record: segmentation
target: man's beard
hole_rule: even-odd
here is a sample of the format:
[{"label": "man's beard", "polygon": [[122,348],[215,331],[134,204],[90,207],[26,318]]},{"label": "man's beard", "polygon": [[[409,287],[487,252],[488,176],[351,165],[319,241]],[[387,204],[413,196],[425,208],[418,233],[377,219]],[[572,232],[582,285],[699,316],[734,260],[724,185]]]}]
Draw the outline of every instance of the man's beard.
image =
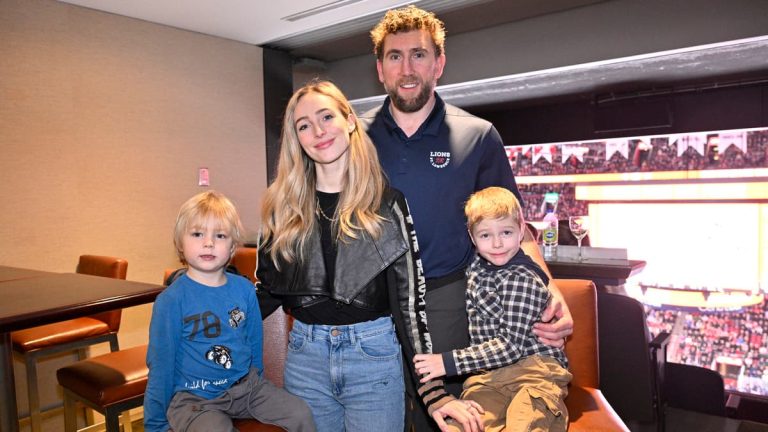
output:
[{"label": "man's beard", "polygon": [[387,92],[395,108],[402,112],[409,113],[418,111],[425,106],[433,92],[434,88],[430,83],[422,83],[421,91],[412,99],[406,99],[400,96],[397,91],[401,83],[399,82],[392,88],[386,88]]}]

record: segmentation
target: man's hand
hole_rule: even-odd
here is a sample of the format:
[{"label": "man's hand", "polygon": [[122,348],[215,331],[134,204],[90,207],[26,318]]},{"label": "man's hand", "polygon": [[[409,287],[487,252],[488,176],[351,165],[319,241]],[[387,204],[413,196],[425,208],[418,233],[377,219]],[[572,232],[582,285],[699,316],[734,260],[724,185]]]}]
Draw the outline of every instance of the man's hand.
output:
[{"label": "man's hand", "polygon": [[414,356],[415,369],[422,377],[420,381],[422,383],[426,383],[432,379],[444,376],[446,373],[445,368],[441,354],[418,354]]},{"label": "man's hand", "polygon": [[552,299],[550,303],[543,313],[541,321],[534,324],[533,328],[533,332],[539,339],[544,344],[556,347],[562,347],[567,336],[573,333],[573,320],[569,309],[557,287],[550,281],[548,288],[552,294]]},{"label": "man's hand", "polygon": [[453,400],[433,412],[432,416],[442,432],[449,432],[450,430],[445,420],[446,417],[449,417],[462,426],[464,432],[483,432],[484,426],[482,416],[484,409],[477,402],[469,400]]}]

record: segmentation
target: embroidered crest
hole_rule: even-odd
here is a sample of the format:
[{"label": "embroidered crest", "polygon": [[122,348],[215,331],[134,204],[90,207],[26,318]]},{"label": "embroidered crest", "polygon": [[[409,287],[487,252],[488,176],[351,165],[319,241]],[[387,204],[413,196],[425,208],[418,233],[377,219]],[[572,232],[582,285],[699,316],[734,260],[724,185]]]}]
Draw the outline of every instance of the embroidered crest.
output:
[{"label": "embroidered crest", "polygon": [[436,168],[443,168],[447,166],[450,162],[451,152],[443,152],[431,151],[430,154],[430,161],[432,165]]}]

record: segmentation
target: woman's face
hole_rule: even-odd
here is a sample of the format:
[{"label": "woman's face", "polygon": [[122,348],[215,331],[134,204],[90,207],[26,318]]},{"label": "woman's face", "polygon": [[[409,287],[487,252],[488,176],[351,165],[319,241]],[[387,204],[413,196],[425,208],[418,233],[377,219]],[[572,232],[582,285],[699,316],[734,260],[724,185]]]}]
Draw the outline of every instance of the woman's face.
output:
[{"label": "woman's face", "polygon": [[352,115],[345,117],[339,109],[336,101],[330,97],[319,93],[308,93],[299,100],[294,110],[295,130],[302,148],[311,159],[317,164],[329,165],[346,163],[346,159],[349,146],[349,137],[355,126]]}]

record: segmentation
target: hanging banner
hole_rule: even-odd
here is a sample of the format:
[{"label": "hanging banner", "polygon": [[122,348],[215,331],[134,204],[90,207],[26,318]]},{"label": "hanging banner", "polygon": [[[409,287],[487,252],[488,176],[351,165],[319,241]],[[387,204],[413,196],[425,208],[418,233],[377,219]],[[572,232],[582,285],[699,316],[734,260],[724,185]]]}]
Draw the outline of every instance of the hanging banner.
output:
[{"label": "hanging banner", "polygon": [[512,164],[516,161],[518,153],[518,148],[514,146],[504,146],[505,150],[508,161]]},{"label": "hanging banner", "polygon": [[632,160],[633,165],[637,167],[643,167],[646,162],[650,156],[651,152],[653,148],[648,139],[637,139],[635,148]]},{"label": "hanging banner", "polygon": [[[704,147],[707,141],[707,137],[706,134],[700,133],[695,134],[677,135],[677,156],[681,156],[687,149],[687,148],[691,147],[701,155],[703,156],[705,155],[705,151]],[[672,138],[670,138],[670,143],[672,142]]]},{"label": "hanging banner", "polygon": [[551,145],[533,145],[533,163],[535,164],[539,159],[543,158],[551,164],[552,162],[552,155],[551,151],[553,146]]},{"label": "hanging banner", "polygon": [[518,157],[529,158],[531,158],[531,149],[534,145],[519,145],[521,146],[516,146],[516,147],[518,151]]},{"label": "hanging banner", "polygon": [[589,152],[589,148],[577,143],[573,143],[571,144],[563,144],[561,148],[562,156],[562,163],[565,164],[569,160],[571,156],[575,157],[579,162],[584,163],[584,155]]},{"label": "hanging banner", "polygon": [[719,136],[718,152],[721,154],[725,153],[726,149],[732,145],[736,146],[736,147],[742,151],[742,153],[746,153],[747,149],[747,144],[746,139],[745,132],[727,132],[725,133],[720,133]]},{"label": "hanging banner", "polygon": [[605,144],[606,146],[605,159],[608,160],[612,157],[614,153],[618,152],[626,159],[628,159],[628,148],[629,148],[627,140],[608,140]]}]

